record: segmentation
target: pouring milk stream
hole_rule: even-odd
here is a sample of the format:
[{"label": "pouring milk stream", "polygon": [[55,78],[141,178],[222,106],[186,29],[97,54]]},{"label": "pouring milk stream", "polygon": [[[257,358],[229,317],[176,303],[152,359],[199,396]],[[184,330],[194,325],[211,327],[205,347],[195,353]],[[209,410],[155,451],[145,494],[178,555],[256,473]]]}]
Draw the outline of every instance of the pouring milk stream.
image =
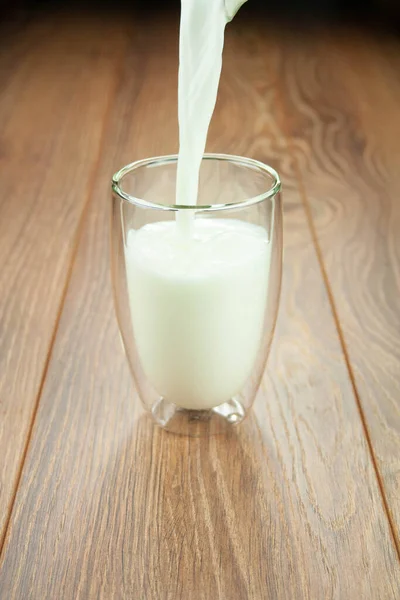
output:
[{"label": "pouring milk stream", "polygon": [[[186,0],[181,0],[181,14],[179,56],[178,102],[179,140],[179,154],[178,158],[176,204],[181,205],[195,205],[197,200],[200,164],[204,153],[209,125],[215,106],[222,65],[222,56],[225,26],[232,18],[244,1],[235,0]],[[193,215],[191,211],[182,211],[176,215],[180,232],[189,236],[193,225]]]},{"label": "pouring milk stream", "polygon": [[[251,372],[259,349],[266,305],[270,248],[266,231],[261,227],[235,219],[195,217],[184,210],[179,212],[177,221],[164,221],[148,224],[139,229],[128,231],[125,253],[129,296],[133,329],[139,357],[145,374],[158,394],[179,407],[190,409],[209,409],[224,403],[240,391]],[[221,69],[225,26],[243,2],[229,0],[182,0],[180,48],[179,88],[178,92],[180,143],[177,178],[177,204],[196,204],[200,166],[205,147],[208,128],[215,105]]]}]

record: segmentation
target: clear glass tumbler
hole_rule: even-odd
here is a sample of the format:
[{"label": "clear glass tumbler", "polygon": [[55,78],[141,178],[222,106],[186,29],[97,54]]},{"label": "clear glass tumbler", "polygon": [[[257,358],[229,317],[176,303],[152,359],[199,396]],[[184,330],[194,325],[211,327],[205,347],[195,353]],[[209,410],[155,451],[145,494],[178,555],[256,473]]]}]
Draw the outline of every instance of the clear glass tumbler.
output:
[{"label": "clear glass tumbler", "polygon": [[[191,435],[205,435],[220,432],[241,422],[252,406],[264,371],[276,321],[279,300],[282,264],[282,215],[279,176],[273,168],[255,160],[222,154],[205,154],[200,169],[198,202],[195,206],[175,205],[177,155],[157,157],[135,162],[124,167],[113,176],[112,259],[113,283],[117,318],[124,347],[141,401],[159,425],[172,432]],[[176,247],[169,242],[165,246],[164,241],[167,236],[176,236]],[[192,233],[178,223],[191,223]]]}]

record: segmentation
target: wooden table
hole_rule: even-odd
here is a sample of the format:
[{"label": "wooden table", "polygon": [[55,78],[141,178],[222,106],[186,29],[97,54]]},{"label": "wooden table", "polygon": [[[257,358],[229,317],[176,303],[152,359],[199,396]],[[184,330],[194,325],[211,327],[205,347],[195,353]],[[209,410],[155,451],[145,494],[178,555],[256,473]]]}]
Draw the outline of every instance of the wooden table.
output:
[{"label": "wooden table", "polygon": [[400,597],[400,115],[400,41],[363,32],[328,29],[300,33],[239,19],[227,29],[223,76],[207,149],[246,155],[271,163],[281,172],[284,188],[285,224],[284,280],[278,325],[268,367],[252,417],[229,435],[197,440],[174,436],[155,427],[141,411],[119,341],[111,294],[109,244],[110,176],[120,166],[138,158],[177,150],[176,101],[178,20],[166,17],[143,21],[135,18],[68,14],[37,19],[3,33],[0,63],[0,150],[1,172],[0,221],[0,599],[5,600],[95,600],[395,599]]}]

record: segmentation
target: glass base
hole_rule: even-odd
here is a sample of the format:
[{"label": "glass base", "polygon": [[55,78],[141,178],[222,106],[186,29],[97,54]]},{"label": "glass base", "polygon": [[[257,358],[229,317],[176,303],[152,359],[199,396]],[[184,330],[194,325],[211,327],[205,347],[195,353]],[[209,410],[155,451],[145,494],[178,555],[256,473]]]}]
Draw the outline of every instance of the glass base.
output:
[{"label": "glass base", "polygon": [[156,401],[151,410],[153,417],[159,426],[171,432],[182,435],[187,435],[196,437],[212,435],[226,432],[234,425],[240,423],[244,418],[246,414],[245,410],[242,405],[238,400],[233,398],[226,402],[216,407],[206,410],[194,410],[182,408],[162,398]]}]

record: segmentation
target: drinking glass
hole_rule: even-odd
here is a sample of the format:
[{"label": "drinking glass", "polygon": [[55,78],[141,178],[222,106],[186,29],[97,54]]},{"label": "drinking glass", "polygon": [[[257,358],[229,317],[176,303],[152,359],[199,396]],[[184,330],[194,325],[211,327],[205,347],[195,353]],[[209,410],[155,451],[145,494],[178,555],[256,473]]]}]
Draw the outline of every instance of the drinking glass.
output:
[{"label": "drinking glass", "polygon": [[[253,159],[221,154],[205,154],[200,168],[198,202],[193,206],[175,204],[177,155],[148,158],[125,166],[114,175],[112,181],[112,274],[116,313],[123,345],[142,405],[160,426],[172,432],[191,435],[206,435],[222,432],[241,422],[249,412],[256,396],[266,364],[277,315],[281,281],[282,259],[282,215],[279,176],[273,168]],[[179,219],[187,222],[188,214],[198,221],[218,219],[235,226],[238,221],[251,224],[261,231],[266,245],[261,268],[241,270],[236,282],[234,272],[225,280],[199,279],[195,281],[189,272],[186,279],[177,282],[162,272],[154,274],[152,264],[140,264],[132,239],[141,228],[151,224]]]}]

